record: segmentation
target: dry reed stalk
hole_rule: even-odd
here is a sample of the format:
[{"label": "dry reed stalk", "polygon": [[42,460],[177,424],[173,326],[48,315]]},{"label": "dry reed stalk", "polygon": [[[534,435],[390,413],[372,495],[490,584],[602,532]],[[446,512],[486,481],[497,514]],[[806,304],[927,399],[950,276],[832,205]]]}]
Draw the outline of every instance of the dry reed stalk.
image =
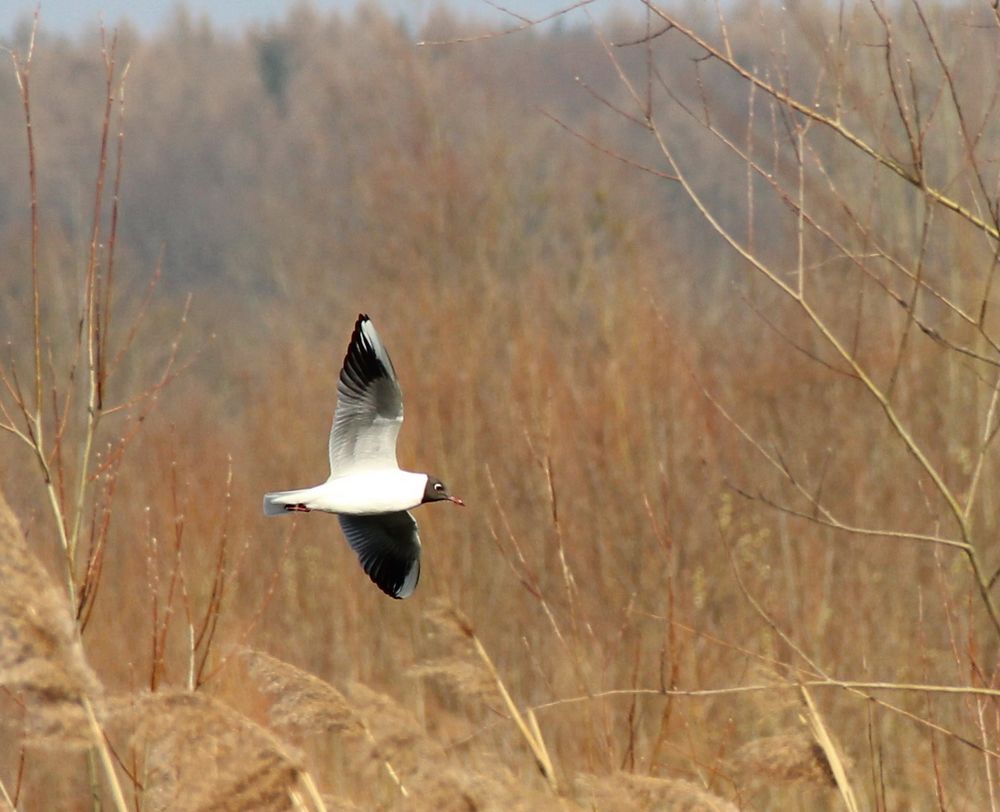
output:
[{"label": "dry reed stalk", "polygon": [[300,786],[304,788],[318,810],[324,809],[314,784],[302,768],[298,757],[271,733],[222,703],[203,694],[178,691],[162,691],[140,697],[133,707],[136,723],[132,739],[134,745],[145,752],[144,808],[155,810],[214,812],[235,812],[249,809],[278,812],[296,809],[301,802],[294,799]]},{"label": "dry reed stalk", "polygon": [[5,785],[0,780],[0,798],[3,802],[4,806],[0,808],[6,812],[16,812],[16,805]]},{"label": "dry reed stalk", "polygon": [[530,708],[527,712],[528,719],[527,723],[514,702],[487,652],[477,637],[473,634],[472,639],[477,653],[481,658],[493,677],[500,692],[502,698],[516,725],[532,751],[538,765],[550,787],[554,792],[558,792],[559,788],[555,774],[554,766],[543,739],[534,713]]},{"label": "dry reed stalk", "polygon": [[574,782],[582,802],[593,808],[608,812],[710,812],[737,812],[737,807],[727,800],[687,780],[649,777],[620,772],[607,776],[582,774],[577,776]]},{"label": "dry reed stalk", "polygon": [[553,763],[549,754],[533,711],[529,709],[526,715],[522,714],[508,691],[498,670],[476,634],[471,621],[455,608],[440,603],[428,613],[427,617],[441,632],[457,641],[467,641],[484,666],[489,678],[493,683],[517,728],[529,746],[542,773],[553,792],[558,793],[559,788]]},{"label": "dry reed stalk", "polygon": [[27,741],[55,749],[96,747],[116,806],[121,812],[127,810],[106,743],[91,701],[101,695],[101,685],[85,659],[78,632],[65,599],[52,583],[46,571],[29,550],[16,517],[0,493],[0,607],[0,683],[19,693],[26,711],[25,734]]},{"label": "dry reed stalk", "polygon": [[848,812],[857,812],[859,806],[847,775],[847,766],[839,748],[835,743],[808,691],[803,686],[801,693],[807,709],[807,722],[816,741],[822,749],[834,778],[838,790],[844,802]]}]

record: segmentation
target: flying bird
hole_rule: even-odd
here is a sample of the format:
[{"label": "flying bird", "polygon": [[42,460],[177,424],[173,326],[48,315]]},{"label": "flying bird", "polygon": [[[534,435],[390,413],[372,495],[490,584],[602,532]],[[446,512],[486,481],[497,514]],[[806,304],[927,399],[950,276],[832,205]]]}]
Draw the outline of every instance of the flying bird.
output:
[{"label": "flying bird", "polygon": [[399,600],[410,596],[418,584],[420,572],[421,545],[417,525],[409,510],[426,502],[449,501],[462,506],[464,501],[450,494],[443,481],[431,475],[400,470],[396,456],[396,443],[403,419],[402,394],[392,362],[369,317],[362,313],[357,319],[339,377],[337,403],[329,440],[330,476],[324,483],[310,488],[266,493],[263,501],[264,515],[273,516],[293,512],[320,511],[337,514],[343,533],[369,577],[383,592]]}]

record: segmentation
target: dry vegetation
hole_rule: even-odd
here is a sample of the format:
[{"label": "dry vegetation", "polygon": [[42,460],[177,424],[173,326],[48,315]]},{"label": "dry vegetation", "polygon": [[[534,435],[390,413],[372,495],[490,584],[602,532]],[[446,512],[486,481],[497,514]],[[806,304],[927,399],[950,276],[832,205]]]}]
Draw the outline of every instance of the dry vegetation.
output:
[{"label": "dry vegetation", "polygon": [[[184,16],[148,39],[129,31],[65,41],[18,29],[0,103],[0,332],[11,341],[0,362],[0,715],[0,802],[17,809],[430,809],[871,810],[1000,808],[1000,554],[998,544],[1000,341],[995,286],[1000,238],[1000,15],[986,0],[855,4],[645,4],[638,0],[615,17],[586,2],[553,23],[481,39],[481,25],[439,10],[419,33],[370,6],[345,19],[298,7],[281,23],[232,38]],[[370,586],[329,516],[265,522],[259,494],[281,483],[322,477],[337,365],[356,312],[371,312],[392,352],[408,401],[400,461],[439,473],[470,508],[419,511],[426,556],[421,587],[409,602],[390,601]]]}]

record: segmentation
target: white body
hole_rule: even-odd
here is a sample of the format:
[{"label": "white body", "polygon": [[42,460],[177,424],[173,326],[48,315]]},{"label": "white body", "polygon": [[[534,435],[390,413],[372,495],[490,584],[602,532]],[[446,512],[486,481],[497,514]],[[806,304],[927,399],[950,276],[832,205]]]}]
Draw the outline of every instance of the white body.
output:
[{"label": "white body", "polygon": [[360,471],[339,477],[332,477],[325,482],[312,488],[273,493],[265,495],[264,510],[270,515],[286,512],[286,505],[303,505],[310,510],[349,515],[372,515],[412,509],[422,503],[428,477],[424,474],[384,468],[379,470]]}]

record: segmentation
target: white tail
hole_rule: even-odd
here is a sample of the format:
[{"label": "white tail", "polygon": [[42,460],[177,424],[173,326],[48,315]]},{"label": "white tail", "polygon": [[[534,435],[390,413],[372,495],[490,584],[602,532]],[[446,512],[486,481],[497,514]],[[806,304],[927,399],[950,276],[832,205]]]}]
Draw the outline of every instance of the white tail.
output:
[{"label": "white tail", "polygon": [[280,515],[288,512],[288,505],[300,504],[306,500],[307,496],[312,489],[295,490],[267,493],[263,496],[263,513],[268,516]]}]

